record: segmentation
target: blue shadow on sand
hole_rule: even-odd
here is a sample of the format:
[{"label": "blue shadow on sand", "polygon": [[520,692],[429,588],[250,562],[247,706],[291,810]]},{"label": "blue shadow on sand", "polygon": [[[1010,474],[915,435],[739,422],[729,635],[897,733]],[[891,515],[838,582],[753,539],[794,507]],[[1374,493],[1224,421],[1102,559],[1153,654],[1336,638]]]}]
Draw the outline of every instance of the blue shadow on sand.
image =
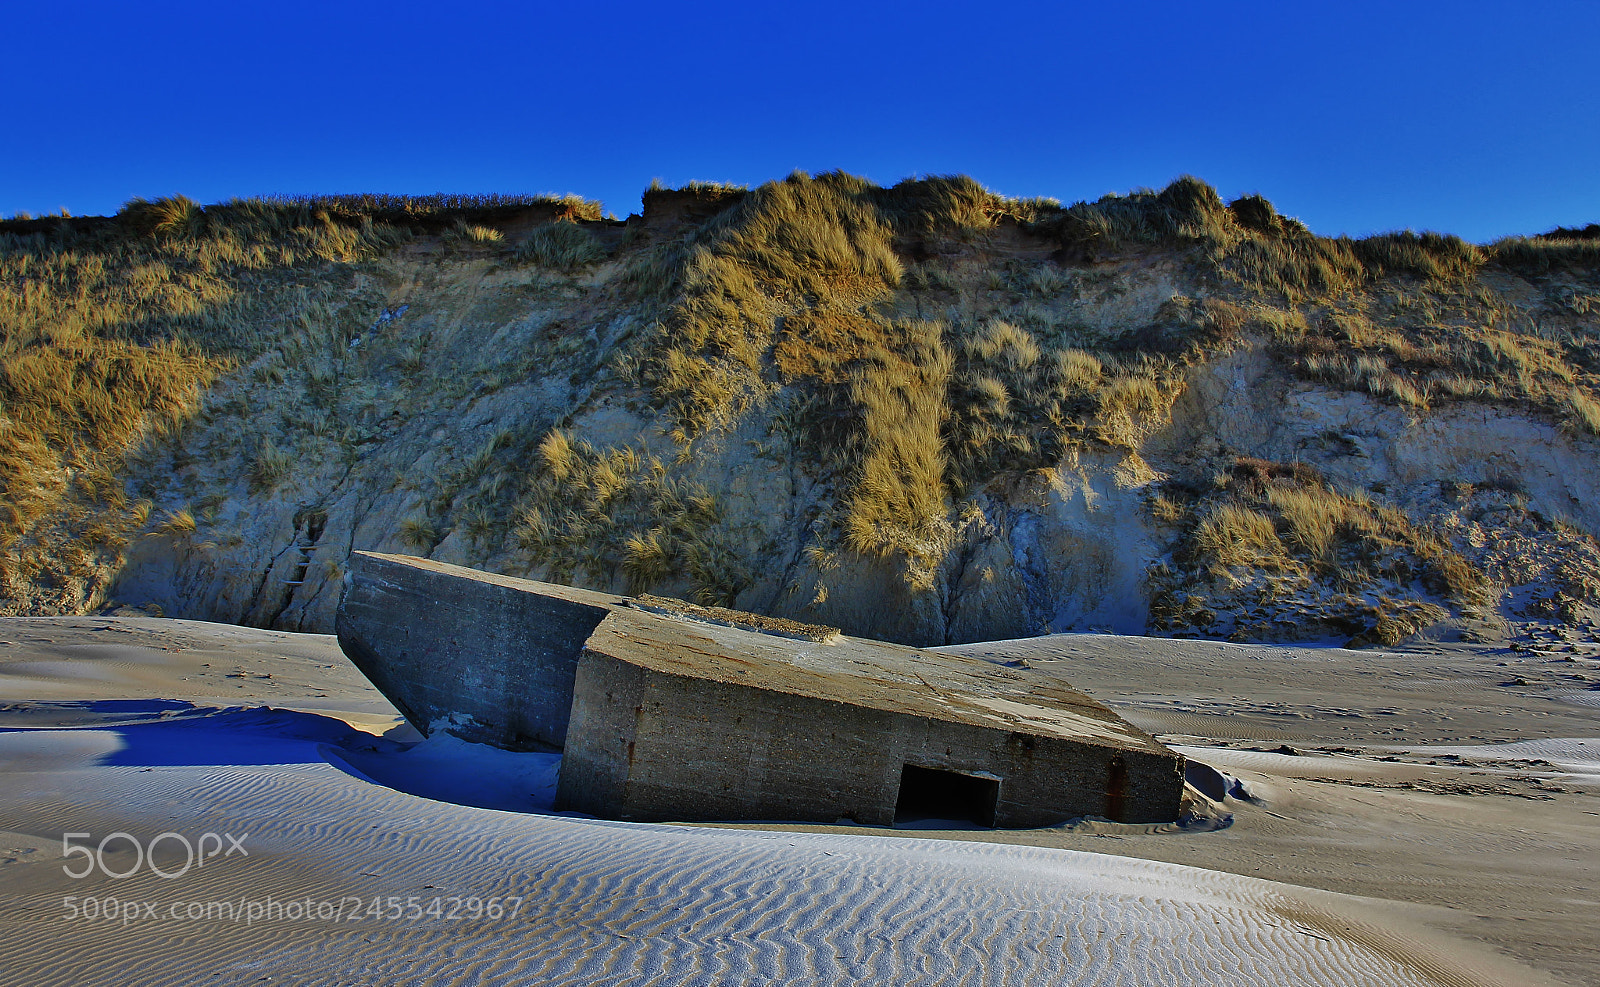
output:
[{"label": "blue shadow on sand", "polygon": [[340,720],[316,714],[262,707],[201,707],[182,701],[153,699],[14,704],[0,715],[0,735],[51,730],[99,731],[116,734],[120,747],[97,758],[97,763],[108,766],[199,766],[296,764],[324,762],[319,746],[373,746],[392,743],[356,730]]},{"label": "blue shadow on sand", "polygon": [[[420,743],[404,743],[356,730],[341,720],[320,714],[266,707],[203,707],[180,701],[153,699],[15,703],[0,709],[0,749],[4,749],[6,735],[33,735],[56,731],[116,737],[91,758],[96,765],[129,767],[329,765],[356,779],[436,801],[517,812],[550,812],[561,758],[557,754],[509,752],[469,743],[443,733]],[[415,737],[414,730],[395,731]]]}]

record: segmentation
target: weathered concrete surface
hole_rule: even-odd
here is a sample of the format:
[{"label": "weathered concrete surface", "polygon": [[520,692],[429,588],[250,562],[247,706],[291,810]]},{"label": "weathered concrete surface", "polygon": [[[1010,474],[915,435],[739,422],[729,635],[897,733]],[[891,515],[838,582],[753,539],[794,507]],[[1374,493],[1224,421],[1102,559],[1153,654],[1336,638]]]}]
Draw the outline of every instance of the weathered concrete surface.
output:
[{"label": "weathered concrete surface", "polygon": [[335,625],[339,644],[361,671],[425,734],[441,727],[462,738],[511,750],[558,749],[566,739],[573,680],[584,641],[620,598],[581,589],[512,578],[411,557],[353,552]]},{"label": "weathered concrete surface", "polygon": [[790,819],[831,823],[843,818],[874,824],[892,823],[906,765],[998,781],[992,819],[997,826],[1039,826],[1089,814],[1132,823],[1175,820],[1183,781],[1183,759],[1082,693],[988,662],[844,637],[836,644],[801,643],[699,622],[650,619],[619,609],[598,625],[579,662],[557,806],[625,820]]},{"label": "weathered concrete surface", "polygon": [[556,806],[607,817],[639,820],[774,819],[892,824],[909,788],[939,804],[948,792],[954,810],[987,824],[1023,828],[1090,814],[1132,823],[1175,820],[1183,785],[1183,759],[1088,696],[1025,668],[811,630],[810,640],[784,636],[758,618],[677,607],[506,577],[414,558],[357,553],[338,615],[338,641],[359,668],[424,732],[437,729],[511,750],[565,747]]}]

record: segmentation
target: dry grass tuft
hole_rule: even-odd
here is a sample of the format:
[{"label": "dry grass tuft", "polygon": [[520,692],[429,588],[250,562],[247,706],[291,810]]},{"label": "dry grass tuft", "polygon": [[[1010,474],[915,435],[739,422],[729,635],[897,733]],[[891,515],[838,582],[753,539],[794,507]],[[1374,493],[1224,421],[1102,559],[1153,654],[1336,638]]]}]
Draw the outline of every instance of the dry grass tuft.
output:
[{"label": "dry grass tuft", "polygon": [[263,437],[250,464],[248,480],[252,494],[271,493],[290,472],[292,461],[288,453],[279,450],[269,439]]},{"label": "dry grass tuft", "polygon": [[849,396],[860,417],[860,429],[853,437],[851,458],[859,464],[850,480],[842,524],[845,546],[860,554],[902,554],[907,564],[907,579],[915,590],[929,588],[949,530],[944,481],[947,472],[941,433],[945,415],[945,396],[954,361],[943,345],[940,326],[929,323],[910,323],[901,327],[905,334],[903,346],[863,365],[850,382]]},{"label": "dry grass tuft", "polygon": [[500,244],[504,239],[503,233],[498,229],[488,226],[469,223],[463,219],[457,219],[444,233],[442,239],[447,243],[465,246],[470,245],[490,246]]},{"label": "dry grass tuft", "polygon": [[1238,566],[1266,570],[1294,569],[1294,562],[1279,539],[1272,519],[1265,514],[1240,504],[1224,502],[1213,506],[1204,513],[1190,535],[1192,552],[1223,571]]},{"label": "dry grass tuft", "polygon": [[741,412],[771,393],[764,366],[777,340],[775,331],[780,313],[868,302],[882,295],[900,279],[901,265],[889,244],[889,231],[857,180],[835,174],[813,179],[799,175],[759,187],[702,228],[683,256],[681,274],[669,281],[681,286],[675,305],[640,358],[641,376],[685,440],[731,423]]},{"label": "dry grass tuft", "polygon": [[1574,386],[1568,393],[1567,399],[1573,421],[1576,426],[1592,435],[1600,435],[1600,400],[1596,399],[1592,393]]},{"label": "dry grass tuft", "polygon": [[1026,370],[1034,366],[1041,358],[1042,351],[1030,333],[1003,321],[996,320],[991,322],[979,333],[968,339],[964,345],[966,355],[971,359],[984,362],[1001,364],[1013,371]]},{"label": "dry grass tuft", "polygon": [[426,555],[439,541],[441,536],[432,518],[407,518],[400,526],[398,534],[402,543]]},{"label": "dry grass tuft", "polygon": [[[1378,503],[1364,493],[1334,490],[1309,466],[1238,458],[1205,483],[1173,483],[1156,499],[1162,521],[1181,526],[1170,568],[1152,574],[1152,624],[1162,630],[1204,629],[1220,618],[1214,607],[1232,611],[1250,608],[1312,616],[1298,629],[1291,620],[1264,630],[1285,637],[1341,632],[1364,642],[1391,642],[1448,614],[1435,599],[1457,608],[1475,608],[1487,602],[1485,579],[1438,535],[1415,524],[1403,511]],[[1240,626],[1243,635],[1263,629]]]},{"label": "dry grass tuft", "polygon": [[191,535],[197,530],[196,520],[191,512],[185,508],[171,513],[162,522],[153,529],[153,534],[165,537],[183,537]]},{"label": "dry grass tuft", "polygon": [[604,260],[605,251],[592,233],[574,222],[552,222],[535,227],[511,254],[518,261],[558,270],[573,270]]},{"label": "dry grass tuft", "polygon": [[557,429],[539,442],[540,467],[518,512],[516,535],[521,548],[549,579],[564,583],[580,576],[590,584],[608,586],[620,572],[630,593],[641,593],[666,584],[710,605],[731,605],[754,578],[723,518],[718,502],[703,485],[684,478],[660,459],[632,446],[600,450]]}]

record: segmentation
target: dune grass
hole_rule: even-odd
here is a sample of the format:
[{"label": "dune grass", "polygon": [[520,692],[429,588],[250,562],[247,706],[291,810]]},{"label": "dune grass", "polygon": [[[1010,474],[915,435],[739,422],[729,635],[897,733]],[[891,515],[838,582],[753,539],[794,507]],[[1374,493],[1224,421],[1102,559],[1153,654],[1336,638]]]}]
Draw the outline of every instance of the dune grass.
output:
[{"label": "dune grass", "polygon": [[[1160,192],[1143,191],[1075,205],[1035,227],[1052,231],[1066,251],[1089,261],[1157,249],[1186,251],[1199,270],[1248,303],[1244,330],[1278,341],[1292,370],[1310,379],[1362,391],[1387,402],[1418,410],[1454,400],[1477,400],[1531,407],[1595,435],[1594,419],[1584,412],[1600,393],[1600,363],[1593,355],[1598,333],[1582,323],[1596,294],[1595,278],[1600,266],[1600,240],[1588,230],[1557,230],[1543,236],[1509,238],[1480,246],[1440,233],[1401,231],[1359,238],[1316,236],[1256,194],[1225,204],[1203,183],[1184,177]],[[1532,310],[1483,279],[1507,274],[1533,279],[1550,299],[1542,310]],[[1215,350],[1229,330],[1213,319],[1213,338],[1197,340],[1200,349]]]},{"label": "dune grass", "polygon": [[[654,334],[638,343],[633,365],[682,444],[731,427],[781,394],[777,414],[805,454],[836,480],[839,499],[832,529],[843,546],[862,554],[899,556],[912,585],[925,588],[948,531],[948,498],[1003,472],[1038,468],[1076,440],[1136,446],[1145,421],[1171,405],[1171,366],[1112,354],[1103,359],[1068,348],[1046,348],[1024,327],[994,319],[975,326],[943,319],[906,319],[887,314],[909,269],[900,251],[947,244],[982,247],[983,237],[1005,221],[1034,225],[1058,221],[1063,210],[1053,201],[1005,199],[960,176],[907,181],[887,189],[839,172],[812,177],[801,173],[742,194],[682,245],[652,248],[630,266],[623,282],[650,296],[671,298]],[[958,286],[936,270],[912,265],[907,291],[952,291]],[[1056,274],[1032,281],[1030,290],[1049,296],[1063,289],[1066,279]],[[1185,185],[1160,199],[1179,210],[1192,190]],[[1161,228],[1187,230],[1178,219]]]},{"label": "dune grass", "polygon": [[[1478,247],[1442,234],[1405,231],[1358,239],[1317,237],[1258,195],[1224,203],[1207,184],[1186,176],[1163,188],[1072,205],[1005,200],[962,176],[908,181],[886,190],[838,172],[813,179],[802,174],[756,189],[702,228],[689,246],[657,252],[631,270],[631,277],[676,300],[641,364],[644,378],[685,441],[709,429],[725,428],[784,384],[839,376],[836,350],[859,357],[879,334],[871,313],[896,291],[949,293],[957,288],[943,269],[905,262],[904,251],[938,240],[977,245],[984,232],[1007,220],[1059,243],[1064,254],[1092,261],[1160,249],[1185,251],[1202,275],[1245,297],[1194,300],[1092,354],[1107,369],[1099,400],[1034,403],[1022,418],[1122,446],[1140,441],[1136,418],[1162,412],[1161,382],[1179,366],[1212,356],[1251,333],[1286,345],[1292,368],[1308,378],[1347,386],[1413,409],[1464,397],[1533,404],[1588,428],[1578,395],[1593,394],[1593,381],[1575,379],[1562,345],[1505,328],[1511,308],[1472,280],[1489,267],[1550,270],[1586,263],[1595,240],[1572,234]],[[951,375],[952,430],[957,443],[985,451],[978,465],[1060,447],[1036,428],[1026,437],[1002,424],[1024,403],[1000,399],[1000,392],[1040,394],[1035,360],[988,369],[992,354],[968,344],[988,323],[960,325],[947,326],[947,343],[975,370]],[[1047,302],[1071,286],[1055,267],[1046,265],[1021,276],[1017,289]],[[1021,304],[1010,330],[1050,334],[1053,319],[1036,304]],[[1440,297],[1456,310],[1448,320],[1419,321],[1414,305],[1433,306]],[[991,275],[989,290],[1011,290],[1013,278]],[[1589,294],[1567,291],[1567,305],[1580,307]],[[952,464],[972,458],[952,450]]]},{"label": "dune grass", "polygon": [[771,393],[762,371],[781,317],[788,310],[824,309],[872,302],[896,284],[902,268],[889,243],[890,233],[875,210],[842,178],[827,176],[814,180],[803,176],[761,186],[700,229],[681,256],[681,269],[670,282],[679,286],[677,300],[650,342],[642,363],[642,376],[683,441],[727,424]]},{"label": "dune grass", "polygon": [[1590,413],[1600,381],[1600,366],[1584,355],[1591,342],[1583,334],[1555,335],[1530,331],[1491,305],[1470,302],[1449,310],[1415,312],[1416,298],[1392,300],[1373,305],[1352,304],[1326,310],[1314,331],[1301,327],[1276,335],[1291,370],[1308,379],[1363,392],[1387,402],[1419,410],[1465,400],[1535,408],[1583,433],[1600,434]]},{"label": "dune grass", "polygon": [[346,223],[310,206],[239,200],[207,207],[176,195],[155,201],[134,199],[114,218],[0,223],[0,484],[7,508],[0,516],[0,548],[49,552],[49,546],[16,544],[47,517],[66,508],[78,518],[47,538],[71,541],[77,529],[131,524],[133,519],[105,511],[121,507],[120,482],[74,483],[74,478],[119,475],[122,455],[141,440],[169,435],[195,411],[206,387],[236,360],[268,345],[260,317],[287,270],[357,263],[405,237],[405,232],[364,221]]},{"label": "dune grass", "polygon": [[[1260,345],[1301,380],[1365,393],[1419,415],[1456,400],[1517,405],[1600,435],[1599,236],[1584,228],[1476,245],[1436,233],[1403,231],[1358,239],[1318,237],[1257,194],[1226,202],[1197,178],[1075,204],[1004,198],[962,175],[911,179],[886,188],[837,171],[742,188],[703,185],[646,192],[669,219],[609,233],[596,202],[553,196],[297,196],[202,205],[182,197],[130,201],[116,218],[20,218],[0,223],[0,478],[7,500],[0,541],[8,545],[73,497],[110,503],[122,449],[179,428],[208,383],[236,361],[282,346],[283,358],[253,366],[268,378],[304,354],[291,339],[327,286],[392,246],[422,236],[450,245],[438,258],[486,261],[497,276],[569,286],[595,324],[624,316],[640,327],[611,358],[681,447],[668,465],[632,446],[598,450],[553,431],[528,469],[533,486],[515,521],[524,550],[552,575],[684,587],[708,601],[729,604],[754,578],[748,549],[718,515],[692,506],[712,494],[694,483],[695,449],[750,427],[771,428],[820,486],[820,549],[895,560],[918,591],[935,586],[966,498],[1059,463],[1074,450],[1137,454],[1167,419],[1193,368],[1237,347]],[[1248,567],[1346,587],[1398,584],[1401,571],[1373,567],[1387,543],[1424,575],[1444,566],[1419,534],[1355,495],[1278,477],[1257,491],[1235,478],[1218,493],[1162,498],[1161,517],[1186,531],[1186,571],[1214,581]],[[261,497],[282,489],[289,455],[264,442],[246,457],[250,491]],[[1186,292],[1134,306],[1113,325],[1105,314],[1152,269]],[[484,501],[459,517],[475,544],[505,537],[504,504]],[[445,480],[417,524],[444,525],[452,492],[510,466],[491,456],[470,479]],[[415,382],[430,369],[420,342],[398,365]],[[320,369],[306,385],[312,404],[338,384]],[[418,547],[432,547],[441,532],[407,529]]]},{"label": "dune grass", "polygon": [[1169,568],[1156,570],[1152,588],[1152,625],[1165,631],[1204,630],[1217,619],[1212,607],[1240,610],[1252,604],[1270,609],[1287,599],[1321,615],[1300,631],[1311,638],[1335,629],[1368,642],[1390,644],[1447,614],[1446,606],[1466,612],[1487,602],[1485,578],[1438,535],[1417,524],[1400,509],[1380,503],[1364,492],[1335,489],[1310,466],[1239,457],[1210,477],[1168,482],[1151,501],[1152,519],[1179,532]]},{"label": "dune grass", "polygon": [[488,193],[408,195],[396,194],[363,193],[359,194],[317,194],[270,196],[260,201],[271,207],[322,211],[333,217],[357,223],[369,221],[416,229],[438,230],[461,222],[469,224],[491,223],[513,215],[544,214],[551,220],[578,220],[599,221],[602,217],[602,203],[573,195],[551,195]]},{"label": "dune grass", "polygon": [[[564,583],[580,577],[589,584],[643,593],[666,584],[707,605],[730,605],[754,579],[714,497],[706,487],[641,449],[631,446],[600,450],[560,429],[549,432],[539,443],[530,492],[520,509],[515,533],[522,551],[549,579]],[[622,575],[624,587],[610,587],[614,576]]]},{"label": "dune grass", "polygon": [[945,482],[946,468],[941,432],[946,413],[945,396],[954,361],[944,346],[939,326],[928,323],[910,323],[895,327],[904,338],[861,364],[851,376],[848,393],[860,423],[845,448],[854,468],[847,470],[848,493],[843,505],[844,545],[862,555],[902,553],[907,564],[906,579],[915,590],[930,587],[948,534]]},{"label": "dune grass", "polygon": [[557,221],[536,226],[511,252],[516,261],[564,271],[577,269],[600,261],[605,257],[605,251],[593,234],[575,223]]}]

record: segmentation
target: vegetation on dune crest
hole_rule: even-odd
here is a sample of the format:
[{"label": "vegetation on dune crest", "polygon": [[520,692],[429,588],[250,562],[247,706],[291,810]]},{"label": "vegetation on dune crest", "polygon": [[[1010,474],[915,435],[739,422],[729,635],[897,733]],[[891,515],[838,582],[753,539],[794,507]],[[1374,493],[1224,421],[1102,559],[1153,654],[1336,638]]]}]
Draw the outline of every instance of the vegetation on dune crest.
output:
[{"label": "vegetation on dune crest", "polygon": [[544,215],[551,221],[601,220],[601,203],[571,195],[559,196],[497,193],[410,195],[364,193],[360,194],[271,196],[261,201],[270,207],[308,209],[325,213],[337,220],[359,224],[367,222],[387,224],[417,232],[438,232],[458,222],[492,227],[498,222],[532,212]]},{"label": "vegetation on dune crest", "polygon": [[[1509,404],[1600,435],[1600,237],[1592,227],[1474,245],[1451,236],[1405,231],[1358,239],[1318,237],[1257,194],[1227,202],[1196,178],[1088,202],[1004,198],[961,175],[908,180],[886,188],[844,173],[798,174],[751,189],[707,184],[645,192],[647,220],[601,221],[599,204],[569,196],[298,196],[201,205],[183,197],[132,201],[115,217],[0,222],[0,548],[9,553],[1,579],[34,578],[46,540],[72,541],[79,568],[100,580],[128,530],[149,523],[149,504],[126,504],[123,454],[176,432],[218,375],[239,365],[264,382],[306,363],[304,427],[325,432],[340,378],[328,369],[363,329],[331,330],[362,266],[409,241],[418,264],[457,265],[516,281],[516,299],[563,299],[563,316],[476,386],[486,394],[526,376],[652,408],[663,435],[596,448],[555,414],[513,443],[500,437],[448,475],[406,480],[422,496],[397,537],[424,553],[460,531],[487,557],[515,545],[536,572],[555,579],[621,580],[637,591],[671,586],[708,604],[728,605],[775,577],[772,539],[735,523],[705,465],[732,442],[747,441],[808,479],[793,520],[814,562],[850,554],[900,572],[910,593],[948,593],[954,554],[969,552],[975,504],[1086,453],[1133,462],[1166,421],[1197,367],[1241,346],[1260,349],[1304,384],[1359,391],[1413,415],[1460,400]],[[1174,632],[1224,627],[1209,601],[1244,587],[1258,596],[1265,627],[1311,590],[1346,600],[1329,621],[1381,641],[1483,599],[1469,571],[1426,527],[1370,493],[1334,489],[1304,468],[1231,459],[1226,450],[1164,486],[1150,513],[1174,538],[1171,566],[1152,575],[1154,625]],[[274,497],[291,488],[292,438],[251,434],[239,453],[251,496]],[[408,383],[428,377],[429,353],[420,339],[393,359]],[[160,530],[178,538],[210,523],[199,500],[192,513],[170,511]],[[360,455],[346,434],[339,455]]]},{"label": "vegetation on dune crest", "polygon": [[[67,558],[62,576],[86,580],[92,592],[104,584],[128,532],[144,519],[125,510],[123,454],[142,441],[160,444],[195,411],[203,393],[220,372],[269,348],[291,344],[278,327],[313,314],[303,280],[315,286],[421,232],[442,230],[473,242],[497,243],[498,231],[465,223],[462,214],[491,217],[532,209],[552,217],[598,217],[598,204],[538,197],[344,196],[237,200],[204,207],[184,195],[154,200],[131,199],[114,218],[18,219],[0,224],[0,537],[5,573],[33,578]],[[287,465],[270,444],[261,448],[249,477],[253,490],[269,494]]]},{"label": "vegetation on dune crest", "polygon": [[[303,209],[240,201],[207,209],[181,196],[152,202],[135,199],[113,220],[66,220],[3,224],[0,231],[0,483],[5,499],[0,538],[8,568],[38,572],[65,558],[68,572],[98,589],[109,577],[106,566],[139,518],[123,512],[122,454],[142,438],[158,442],[194,410],[204,390],[235,356],[265,344],[250,324],[262,302],[240,286],[284,268],[357,260],[393,241],[392,230],[341,225]],[[24,536],[63,508],[68,513],[45,541],[66,541],[63,549]]]},{"label": "vegetation on dune crest", "polygon": [[[750,411],[773,404],[781,425],[838,485],[838,508],[823,521],[832,541],[858,554],[898,558],[913,588],[928,588],[951,531],[947,494],[979,486],[999,473],[1027,471],[1053,460],[1079,439],[1136,446],[1141,422],[1169,407],[1181,359],[1139,353],[1094,355],[1056,344],[1046,352],[1027,330],[990,318],[907,319],[896,310],[899,296],[942,287],[901,255],[958,245],[972,251],[1004,221],[1019,221],[1048,230],[1064,223],[1080,236],[1086,209],[1067,222],[1054,200],[1009,201],[962,177],[909,180],[886,190],[841,172],[812,177],[799,173],[743,194],[683,244],[654,248],[630,268],[630,282],[669,302],[651,335],[635,344],[634,375],[651,393],[682,445],[710,432],[731,430]],[[1047,277],[1034,280],[1047,292],[1060,287]],[[901,285],[910,272],[920,275],[918,284]],[[1159,230],[1188,229],[1174,220]]]},{"label": "vegetation on dune crest", "polygon": [[889,233],[872,205],[853,194],[847,176],[824,176],[816,181],[798,174],[785,182],[766,184],[699,229],[682,254],[674,281],[681,286],[671,308],[643,348],[639,377],[650,387],[683,443],[710,429],[730,426],[738,415],[771,394],[764,371],[785,313],[827,309],[858,310],[883,297],[897,282],[902,268],[889,243]]},{"label": "vegetation on dune crest", "polygon": [[[886,190],[838,173],[811,178],[802,173],[739,195],[724,212],[649,261],[655,297],[669,300],[655,335],[639,342],[634,364],[682,443],[735,426],[753,409],[771,406],[796,448],[837,484],[837,507],[818,529],[833,548],[898,557],[912,589],[928,589],[949,546],[959,499],[1003,477],[1050,465],[1074,448],[1138,449],[1184,386],[1187,368],[1251,340],[1273,347],[1291,373],[1415,409],[1462,399],[1524,404],[1592,433],[1597,422],[1595,340],[1580,315],[1591,294],[1550,284],[1547,311],[1529,313],[1484,281],[1484,277],[1558,271],[1593,277],[1593,241],[1565,234],[1476,246],[1449,236],[1408,231],[1358,239],[1317,237],[1257,195],[1226,203],[1196,179],[1064,208],[1050,200],[1004,200],[963,177],[910,181]],[[1407,600],[1411,582],[1456,608],[1478,601],[1460,562],[1391,507],[1315,485],[1186,513],[1185,559],[1221,558],[1258,542],[1262,561],[1349,589],[1383,583]],[[1212,297],[1174,297],[1149,323],[1107,332],[1071,324],[1061,300],[1091,283],[1080,270],[1162,250]],[[977,289],[949,256],[984,255],[1001,223],[1055,244],[1052,260],[990,269]],[[1387,599],[1351,611],[1382,639],[1438,615],[1418,598],[1404,605]],[[1317,509],[1343,545],[1359,544],[1371,566],[1389,552],[1394,571],[1342,562],[1303,541]],[[902,319],[908,300],[949,298],[935,318]],[[1013,298],[1004,311],[972,299],[979,295]],[[1427,577],[1407,582],[1408,565]]]}]

